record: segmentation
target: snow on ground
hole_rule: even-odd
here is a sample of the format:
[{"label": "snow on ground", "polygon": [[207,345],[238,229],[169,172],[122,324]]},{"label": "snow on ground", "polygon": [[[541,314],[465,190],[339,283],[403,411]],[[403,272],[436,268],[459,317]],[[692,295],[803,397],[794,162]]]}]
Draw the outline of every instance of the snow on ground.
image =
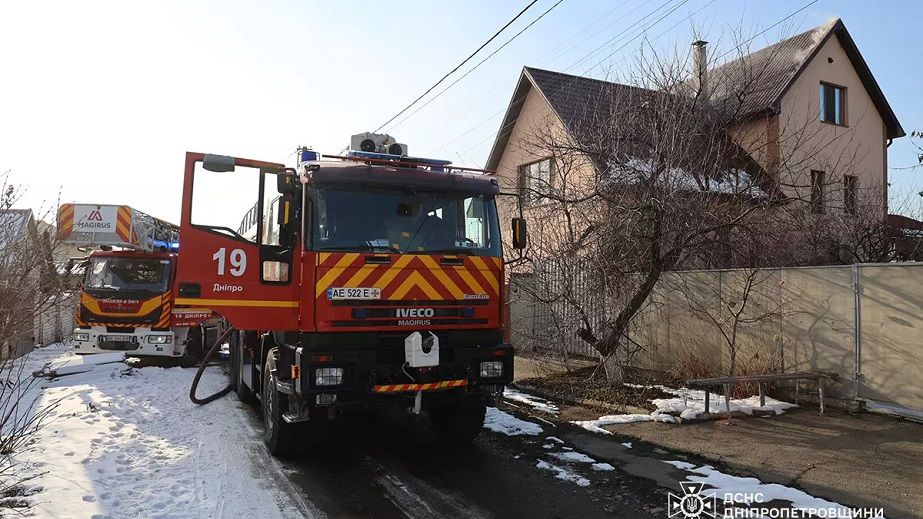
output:
[{"label": "snow on ground", "polygon": [[769,483],[764,483],[755,478],[734,476],[723,473],[708,465],[698,466],[684,461],[664,461],[677,468],[692,473],[685,478],[690,481],[704,483],[707,489],[704,493],[714,492],[719,500],[733,500],[734,496],[761,496],[756,505],[763,504],[776,500],[790,502],[794,508],[805,511],[829,511],[824,517],[851,517],[849,508],[843,505],[812,496],[800,490],[779,484]]},{"label": "snow on ground", "polygon": [[[656,388],[676,396],[672,398],[656,399],[650,401],[657,409],[649,414],[620,414],[603,416],[595,420],[571,422],[590,431],[605,434],[609,433],[603,426],[649,421],[669,423],[676,423],[678,417],[679,421],[699,418],[705,411],[705,391],[699,390],[669,388],[661,385],[645,386],[634,384],[625,384],[626,386],[638,388]],[[777,415],[797,405],[765,396],[765,406],[760,406],[758,395],[742,399],[730,399],[730,411],[741,412],[751,416],[754,412],[773,412]],[[724,396],[710,393],[710,413],[724,413],[727,409]]]},{"label": "snow on ground", "polygon": [[558,466],[542,460],[537,460],[536,468],[547,470],[554,472],[556,478],[567,481],[571,481],[582,487],[587,487],[591,484],[588,479],[564,467]]},{"label": "snow on ground", "polygon": [[520,419],[512,415],[493,407],[488,407],[484,425],[489,430],[510,436],[523,435],[540,435],[544,430],[538,424]]},{"label": "snow on ground", "polygon": [[[32,449],[17,454],[17,460],[37,466],[40,473],[31,483],[42,487],[42,491],[29,497],[34,515],[40,518],[111,518],[134,517],[158,518],[201,517],[303,517],[310,514],[309,507],[298,498],[263,447],[249,410],[233,398],[223,398],[203,407],[188,401],[188,390],[194,373],[193,369],[146,367],[138,369],[122,363],[100,364],[105,355],[82,358],[72,355],[62,344],[36,350],[27,360],[30,374],[50,360],[54,366],[71,366],[72,374],[44,382],[39,407],[57,404],[52,421],[35,435]],[[199,394],[211,393],[225,385],[228,379],[217,366],[204,372]]]},{"label": "snow on ground", "polygon": [[505,388],[503,394],[504,399],[507,400],[525,404],[536,410],[555,415],[559,413],[559,408],[551,401],[541,398],[509,388]]}]

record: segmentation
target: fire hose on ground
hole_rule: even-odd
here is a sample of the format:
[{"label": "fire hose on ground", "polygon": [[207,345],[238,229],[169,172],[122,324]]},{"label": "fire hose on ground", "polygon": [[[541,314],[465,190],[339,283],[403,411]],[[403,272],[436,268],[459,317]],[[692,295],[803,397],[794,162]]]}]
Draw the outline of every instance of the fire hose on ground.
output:
[{"label": "fire hose on ground", "polygon": [[220,348],[220,345],[224,343],[227,338],[233,331],[234,327],[228,327],[216,340],[214,344],[206,354],[201,361],[190,388],[189,397],[192,402],[199,405],[204,405],[224,396],[229,393],[234,389],[232,384],[230,383],[224,388],[213,394],[203,398],[196,397],[196,391],[202,375],[205,369],[215,356]]}]

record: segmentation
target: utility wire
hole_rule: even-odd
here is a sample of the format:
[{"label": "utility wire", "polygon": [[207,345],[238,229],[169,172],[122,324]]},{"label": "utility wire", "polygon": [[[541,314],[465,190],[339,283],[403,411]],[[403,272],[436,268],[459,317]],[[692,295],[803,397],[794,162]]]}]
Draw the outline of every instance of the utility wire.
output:
[{"label": "utility wire", "polygon": [[413,106],[428,94],[471,59],[501,34],[506,29],[512,24],[534,5],[539,0],[533,0],[528,4],[515,16],[496,32],[486,41],[460,63],[451,70],[403,109],[373,131],[373,133],[377,132],[397,118]]},{"label": "utility wire", "polygon": [[563,2],[565,0],[559,0],[534,20],[518,32],[466,72],[442,90],[432,97],[425,103],[409,114],[403,119],[396,124],[392,128],[397,127],[416,113],[431,103],[487,61],[514,40],[522,34]]},{"label": "utility wire", "polygon": [[[745,45],[748,44],[760,36],[765,34],[773,28],[778,26],[783,23],[805,10],[819,1],[820,0],[812,0],[804,5],[798,9],[792,12],[784,17],[753,36],[746,40],[741,44]],[[614,52],[608,55],[587,70],[591,70],[596,67],[600,65],[608,59],[613,55],[626,46],[631,41],[635,39],[643,33],[643,31],[636,35]],[[472,149],[480,145],[487,140],[485,138],[480,140],[473,145],[465,149],[464,152],[466,154]],[[559,86],[556,92],[565,87],[576,81],[576,77],[570,81]],[[717,59],[726,56],[732,52],[733,52],[733,49],[720,55]],[[569,67],[564,70],[569,70],[578,63],[586,58],[586,56]],[[504,125],[497,131],[500,133],[506,130],[508,126]],[[655,25],[661,21],[667,16],[665,15],[651,25]],[[680,23],[687,20],[691,18],[695,13],[694,13],[679,22]],[[681,4],[669,12],[667,14],[668,16],[670,14],[683,4]],[[651,14],[659,10],[664,6],[661,6],[654,10]],[[594,51],[587,55],[587,56],[595,54],[598,51],[594,50]],[[521,98],[519,99],[515,99],[513,103],[523,100]],[[442,146],[444,147],[449,145],[454,141],[450,141],[450,142]],[[476,125],[479,126],[483,124],[486,120]],[[674,24],[673,28],[678,25],[679,24]],[[713,2],[709,2],[709,3],[705,5],[709,5]],[[667,31],[657,36],[659,37]],[[470,132],[470,130],[464,134],[464,135]],[[486,137],[489,138],[490,134]],[[700,9],[696,13],[702,10]]]},{"label": "utility wire", "polygon": [[[631,24],[623,30],[602,44],[567,67],[565,71],[570,70],[586,59],[596,54],[603,49],[613,46],[625,38],[629,32],[639,26],[644,25],[644,30],[633,36],[624,43],[620,49],[643,34],[647,27],[646,23],[647,19],[658,15],[659,11],[673,2],[675,0],[668,0],[666,1]],[[657,19],[650,24],[651,27],[655,26],[686,3],[689,0],[683,0],[670,8]],[[489,135],[463,151],[466,152],[478,146],[491,136]],[[575,78],[560,85],[556,92],[572,84],[577,78]],[[457,138],[443,145],[441,149],[451,144],[472,131],[469,130]],[[507,110],[504,108],[492,116],[475,126],[480,126],[497,115]],[[517,98],[510,103],[517,103],[525,98]],[[605,61],[605,58],[590,68],[591,69]],[[506,127],[502,126],[499,131],[505,131]],[[693,15],[689,15],[686,19],[688,20]]]}]

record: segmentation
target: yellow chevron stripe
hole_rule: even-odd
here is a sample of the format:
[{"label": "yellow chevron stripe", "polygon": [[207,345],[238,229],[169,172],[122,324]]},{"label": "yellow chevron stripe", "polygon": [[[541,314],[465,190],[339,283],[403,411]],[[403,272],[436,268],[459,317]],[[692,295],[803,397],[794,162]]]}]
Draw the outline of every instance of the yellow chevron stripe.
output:
[{"label": "yellow chevron stripe", "polygon": [[427,297],[433,300],[440,300],[444,299],[418,272],[414,271],[408,277],[395,291],[388,299],[396,300],[401,299],[415,286],[419,286],[423,290]]},{"label": "yellow chevron stripe", "polygon": [[344,287],[353,288],[358,287],[362,281],[363,281],[374,271],[376,267],[381,266],[376,264],[365,264],[348,280],[343,284]]},{"label": "yellow chevron stripe", "polygon": [[246,307],[265,307],[294,308],[298,307],[299,301],[275,300],[247,300],[225,299],[208,299],[186,298],[177,298],[174,302],[178,305],[198,305],[221,306]]},{"label": "yellow chevron stripe", "polygon": [[315,298],[319,297],[339,276],[343,271],[347,268],[359,257],[359,253],[347,253],[337,262],[335,266],[331,268],[323,275],[321,279],[317,281]]},{"label": "yellow chevron stripe", "polygon": [[499,294],[498,287],[498,281],[493,272],[489,270],[489,269],[481,257],[475,256],[470,256],[470,259],[475,265],[484,279],[489,283],[495,294]]},{"label": "yellow chevron stripe", "polygon": [[460,300],[464,298],[464,293],[448,276],[441,266],[438,265],[433,257],[429,256],[420,256],[421,260],[424,264],[437,279],[452,295],[456,299]]},{"label": "yellow chevron stripe", "polygon": [[317,259],[317,264],[318,266],[324,262],[331,254],[332,253],[326,252],[322,252],[318,254]]},{"label": "yellow chevron stripe", "polygon": [[405,255],[398,258],[398,259],[376,282],[373,286],[384,290],[400,272],[414,257],[410,255]]},{"label": "yellow chevron stripe", "polygon": [[473,294],[481,294],[485,293],[484,289],[481,286],[464,266],[456,266],[453,267],[455,271],[462,279],[468,286],[472,291]]}]

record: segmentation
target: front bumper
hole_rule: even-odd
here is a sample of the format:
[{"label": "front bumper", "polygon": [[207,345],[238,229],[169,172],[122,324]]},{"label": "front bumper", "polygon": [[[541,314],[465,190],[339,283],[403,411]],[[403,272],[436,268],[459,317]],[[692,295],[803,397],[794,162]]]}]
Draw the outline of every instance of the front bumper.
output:
[{"label": "front bumper", "polygon": [[[422,392],[424,408],[468,395],[492,398],[513,380],[514,351],[511,345],[502,343],[502,336],[498,330],[438,332],[440,343],[439,364],[429,368],[413,368],[406,365],[402,339],[407,335],[379,333],[304,334],[301,346],[288,347],[288,361],[280,364],[293,367],[286,374],[282,368],[279,375],[303,405],[297,414],[328,415],[331,410],[339,411],[379,404],[411,403],[418,392]],[[343,375],[338,384],[319,385],[315,370],[338,367]],[[481,362],[497,362],[503,367],[498,376],[481,377]]]},{"label": "front bumper", "polygon": [[[101,327],[95,327],[88,329],[78,328],[73,331],[74,354],[90,354],[123,351],[132,355],[174,357],[179,356],[182,352],[177,353],[176,348],[182,348],[182,345],[177,343],[177,338],[172,331],[153,331],[143,328],[137,328],[132,332],[107,331]],[[169,342],[152,342],[154,337],[164,337],[156,340]]]}]

